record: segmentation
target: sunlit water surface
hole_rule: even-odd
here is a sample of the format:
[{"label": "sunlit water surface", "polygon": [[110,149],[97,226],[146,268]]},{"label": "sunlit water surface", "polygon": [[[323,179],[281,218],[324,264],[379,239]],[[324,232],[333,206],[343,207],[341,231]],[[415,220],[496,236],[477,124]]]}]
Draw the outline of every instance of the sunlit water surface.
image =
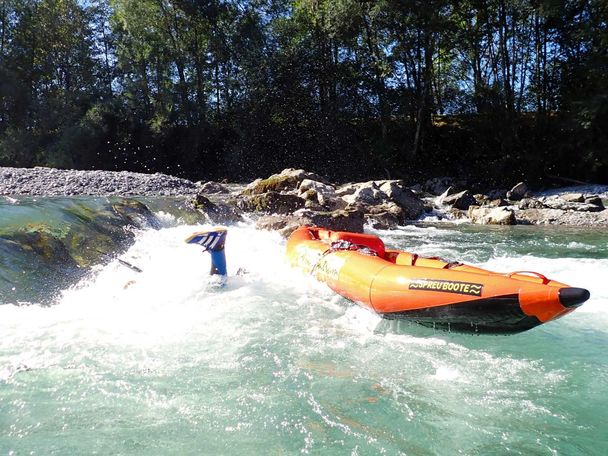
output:
[{"label": "sunlit water surface", "polygon": [[[392,232],[377,232],[393,247],[464,261],[500,271],[537,270],[549,277],[591,290],[592,299],[572,315],[514,336],[474,336],[440,332],[406,323],[384,321],[284,265],[284,242],[277,234],[258,231],[247,225],[230,228],[227,245],[230,279],[224,289],[217,288],[208,278],[209,258],[198,247],[184,244],[183,239],[203,226],[186,226],[164,213],[162,229],[139,231],[134,245],[120,257],[143,269],[139,274],[114,261],[95,270],[53,302],[0,306],[0,455],[103,454],[142,455],[227,454],[477,455],[500,454],[543,455],[604,455],[608,453],[608,234],[598,231],[523,227],[499,229],[447,225],[408,227]],[[235,277],[239,267],[249,272]]]}]

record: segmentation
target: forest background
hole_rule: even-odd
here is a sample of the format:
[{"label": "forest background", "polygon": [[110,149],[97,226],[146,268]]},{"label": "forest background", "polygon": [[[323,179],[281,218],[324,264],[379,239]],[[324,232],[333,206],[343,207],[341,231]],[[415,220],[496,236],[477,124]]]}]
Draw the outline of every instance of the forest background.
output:
[{"label": "forest background", "polygon": [[193,179],[224,179],[238,181],[266,175],[286,167],[302,167],[338,180],[386,177],[406,179],[412,183],[431,176],[462,176],[484,188],[528,180],[540,185],[564,178],[608,184],[608,2],[601,0],[263,0],[0,0],[0,166],[35,166],[163,172]]}]

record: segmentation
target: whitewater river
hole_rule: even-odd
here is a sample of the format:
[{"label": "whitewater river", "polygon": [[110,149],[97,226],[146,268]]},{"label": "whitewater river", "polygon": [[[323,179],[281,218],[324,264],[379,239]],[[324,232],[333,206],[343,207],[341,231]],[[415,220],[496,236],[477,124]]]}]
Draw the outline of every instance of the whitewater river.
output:
[{"label": "whitewater river", "polygon": [[[202,225],[189,225],[165,212],[159,214],[160,229],[137,230],[134,244],[119,256],[142,269],[140,274],[113,260],[96,267],[74,285],[25,305],[28,299],[0,304],[0,455],[141,455],[256,454],[273,455],[310,454],[339,455],[608,455],[608,232],[595,230],[527,227],[494,228],[447,224],[404,228],[390,232],[378,232],[389,246],[462,261],[500,271],[531,270],[591,291],[591,299],[573,314],[522,334],[509,336],[473,336],[436,331],[411,324],[385,321],[285,266],[283,256],[285,241],[275,233],[261,232],[246,224],[230,228],[226,247],[230,280],[223,290],[208,281],[209,256],[182,241]],[[18,288],[10,260],[0,264],[0,274],[12,274],[11,288]],[[35,273],[20,264],[24,284],[36,281]],[[235,277],[239,267],[249,272]]]}]

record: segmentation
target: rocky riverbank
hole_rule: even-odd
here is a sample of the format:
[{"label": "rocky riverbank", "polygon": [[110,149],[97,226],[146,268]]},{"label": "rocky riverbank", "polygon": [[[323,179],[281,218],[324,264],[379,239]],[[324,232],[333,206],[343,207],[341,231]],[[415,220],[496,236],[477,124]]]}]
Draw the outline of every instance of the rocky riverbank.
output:
[{"label": "rocky riverbank", "polygon": [[193,195],[197,193],[198,188],[196,184],[188,180],[159,173],[153,174],[148,174],[128,172],[64,170],[59,169],[38,167],[34,168],[20,168],[0,167],[0,195],[19,196],[23,195],[40,196],[172,196]]},{"label": "rocky riverbank", "polygon": [[0,168],[0,195],[61,196],[182,196],[190,198],[192,208],[204,214],[209,221],[216,223],[235,223],[248,216],[254,218],[260,229],[279,230],[286,235],[299,225],[310,224],[351,231],[362,231],[365,224],[378,228],[389,229],[414,221],[463,220],[481,224],[513,225],[518,224],[545,224],[587,226],[608,226],[608,211],[604,205],[608,196],[608,187],[596,187],[593,192],[579,188],[542,194],[531,193],[525,183],[519,183],[509,190],[497,190],[484,194],[474,193],[466,188],[466,182],[451,178],[436,178],[419,185],[408,187],[398,180],[381,180],[337,185],[316,174],[302,170],[288,169],[264,179],[259,179],[246,186],[223,185],[215,182],[197,183],[162,174],[146,174],[126,172],[61,170],[45,168]]}]

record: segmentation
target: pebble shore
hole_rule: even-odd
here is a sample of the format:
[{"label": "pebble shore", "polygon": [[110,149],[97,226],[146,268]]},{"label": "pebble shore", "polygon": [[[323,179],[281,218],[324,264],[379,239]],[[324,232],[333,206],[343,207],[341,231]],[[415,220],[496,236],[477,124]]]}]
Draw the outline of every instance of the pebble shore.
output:
[{"label": "pebble shore", "polygon": [[150,174],[129,172],[68,170],[41,167],[31,168],[22,168],[0,167],[0,195],[13,196],[29,195],[34,196],[188,196],[197,194],[198,186],[191,181],[160,173]]}]

